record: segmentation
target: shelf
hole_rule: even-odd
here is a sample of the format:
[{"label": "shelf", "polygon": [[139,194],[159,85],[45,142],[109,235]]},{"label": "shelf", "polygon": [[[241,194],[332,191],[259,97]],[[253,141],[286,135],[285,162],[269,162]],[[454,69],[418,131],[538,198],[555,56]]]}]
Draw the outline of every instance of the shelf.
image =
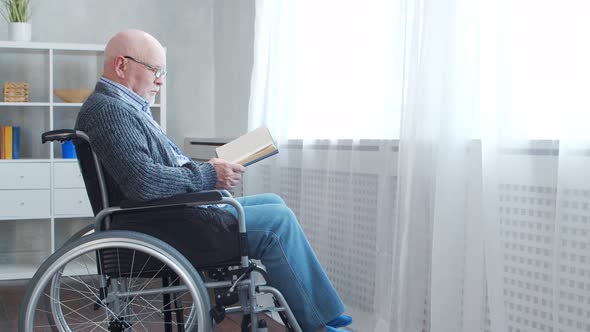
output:
[{"label": "shelf", "polygon": [[[67,103],[59,102],[55,103],[43,102],[0,102],[0,107],[3,106],[11,106],[34,107],[47,107],[51,106],[58,107],[80,107],[84,104],[80,103]],[[158,108],[162,106],[159,104],[154,104],[149,107]]]},{"label": "shelf", "polygon": [[0,106],[13,106],[32,107],[45,107],[50,106],[50,103],[48,102],[0,102]]},{"label": "shelf", "polygon": [[[1,264],[2,270],[0,274],[0,280],[8,280],[31,279],[41,265],[41,263],[10,263],[8,264]],[[84,256],[69,264],[67,266],[63,274],[67,276],[80,275],[94,275],[97,273],[95,264],[93,260]]]},{"label": "shelf", "polygon": [[47,158],[46,159],[40,158],[22,158],[20,159],[9,159],[11,160],[5,159],[0,159],[0,163],[49,163],[51,159]]},{"label": "shelf", "polygon": [[53,158],[53,162],[58,163],[77,163],[78,161],[78,159],[76,158]]},{"label": "shelf", "polygon": [[4,41],[0,41],[0,48],[15,49],[49,49],[60,50],[83,51],[87,51],[100,52],[104,51],[105,45],[95,44],[87,44],[65,43],[57,43],[35,42],[24,42]]},{"label": "shelf", "polygon": [[[52,215],[48,214],[44,216],[21,216],[23,217],[17,216],[10,216],[0,217],[0,222],[5,221],[9,221],[22,220],[31,221],[33,220],[37,221],[42,220],[47,220],[52,217],[50,216]],[[27,190],[25,189],[16,189],[12,191],[19,190]]]},{"label": "shelf", "polygon": [[[53,103],[53,106],[56,107],[80,107],[84,104],[80,103]],[[160,107],[160,104],[154,104],[149,107],[158,108]]]},{"label": "shelf", "polygon": [[[53,215],[57,219],[70,219],[87,218],[91,218],[95,217],[91,214],[57,214],[57,213]],[[67,189],[69,188],[64,188]]]},{"label": "shelf", "polygon": [[62,102],[58,103],[53,103],[53,106],[58,107],[81,107],[82,105],[82,103],[65,103]]},{"label": "shelf", "polygon": [[42,263],[36,264],[30,263],[28,264],[0,264],[2,271],[0,274],[0,280],[11,280],[24,279],[28,279],[32,278],[35,273],[41,264]]}]

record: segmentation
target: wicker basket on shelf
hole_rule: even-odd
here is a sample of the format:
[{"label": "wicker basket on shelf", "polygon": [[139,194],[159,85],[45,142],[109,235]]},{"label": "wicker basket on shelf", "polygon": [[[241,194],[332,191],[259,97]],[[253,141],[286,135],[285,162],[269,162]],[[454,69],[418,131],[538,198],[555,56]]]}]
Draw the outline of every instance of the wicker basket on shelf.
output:
[{"label": "wicker basket on shelf", "polygon": [[3,82],[3,90],[4,102],[29,102],[29,84],[25,82]]}]

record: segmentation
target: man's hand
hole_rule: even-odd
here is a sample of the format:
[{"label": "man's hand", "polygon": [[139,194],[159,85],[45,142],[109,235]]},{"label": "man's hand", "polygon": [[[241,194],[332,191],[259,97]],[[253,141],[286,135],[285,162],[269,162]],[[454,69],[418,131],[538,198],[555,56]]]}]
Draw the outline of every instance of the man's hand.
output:
[{"label": "man's hand", "polygon": [[217,180],[216,189],[225,189],[230,190],[234,188],[241,180],[241,175],[246,169],[244,166],[226,161],[226,160],[215,158],[208,161],[214,166],[217,174]]}]

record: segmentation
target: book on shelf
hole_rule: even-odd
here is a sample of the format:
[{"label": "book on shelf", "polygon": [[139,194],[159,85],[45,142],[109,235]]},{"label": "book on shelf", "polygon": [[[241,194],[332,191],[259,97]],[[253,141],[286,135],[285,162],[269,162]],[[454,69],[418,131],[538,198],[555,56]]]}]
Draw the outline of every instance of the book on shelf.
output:
[{"label": "book on shelf", "polygon": [[279,151],[269,131],[266,127],[263,126],[249,132],[226,144],[216,148],[217,157],[228,161],[246,166],[250,165],[278,153]]},{"label": "book on shelf", "polygon": [[4,138],[4,126],[0,126],[0,159],[5,159],[5,155]]},{"label": "book on shelf", "polygon": [[20,126],[0,126],[0,159],[4,159],[8,160],[11,159],[20,159]]},{"label": "book on shelf", "polygon": [[20,127],[18,126],[13,126],[12,129],[12,159],[20,159]]},{"label": "book on shelf", "polygon": [[10,126],[4,126],[3,129],[3,133],[4,139],[3,137],[4,149],[4,159],[12,159],[12,127]]}]

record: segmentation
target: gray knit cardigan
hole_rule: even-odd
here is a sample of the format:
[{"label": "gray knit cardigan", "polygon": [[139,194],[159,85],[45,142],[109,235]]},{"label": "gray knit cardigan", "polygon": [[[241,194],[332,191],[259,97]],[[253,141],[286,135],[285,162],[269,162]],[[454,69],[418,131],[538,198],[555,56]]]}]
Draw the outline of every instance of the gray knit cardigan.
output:
[{"label": "gray knit cardigan", "polygon": [[210,163],[201,163],[189,162],[180,167],[176,165],[176,158],[168,140],[164,133],[150,125],[147,116],[116,97],[105,84],[98,82],[93,93],[82,106],[76,122],[75,129],[87,132],[91,142],[91,148],[95,151],[105,170],[118,187],[127,200],[142,201],[164,198],[183,193],[214,189],[217,180],[216,171]]}]

